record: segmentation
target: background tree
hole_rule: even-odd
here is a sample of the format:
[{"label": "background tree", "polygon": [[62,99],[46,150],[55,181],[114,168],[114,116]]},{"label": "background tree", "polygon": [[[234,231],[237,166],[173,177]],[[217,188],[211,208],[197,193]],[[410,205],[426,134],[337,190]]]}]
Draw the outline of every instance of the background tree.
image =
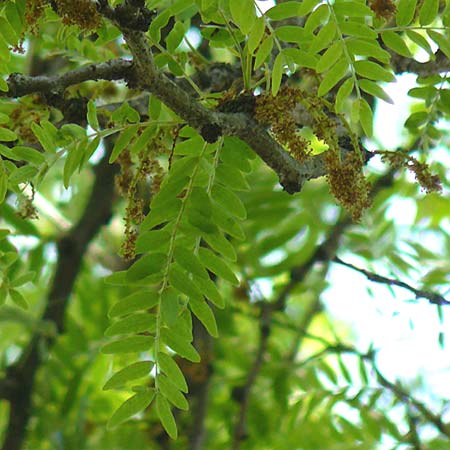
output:
[{"label": "background tree", "polygon": [[[136,0],[7,0],[0,2],[0,135],[0,292],[2,331],[0,338],[0,420],[4,450],[61,448],[68,449],[309,449],[448,448],[450,432],[444,399],[421,400],[421,383],[411,386],[387,378],[379,368],[376,347],[358,348],[349,330],[331,318],[322,302],[329,270],[338,265],[362,274],[371,282],[405,289],[419,302],[427,302],[443,322],[449,269],[448,202],[445,160],[449,139],[450,1],[387,0],[281,1],[264,11],[251,0],[152,1]],[[408,94],[416,101],[405,124],[403,148],[381,148],[372,120],[379,101],[392,102],[383,87],[404,72],[417,74],[416,85]],[[399,196],[415,200],[418,209],[412,229],[399,229],[385,212]],[[428,229],[441,250],[431,252],[422,236]],[[438,333],[439,343],[445,345],[444,332]]]}]

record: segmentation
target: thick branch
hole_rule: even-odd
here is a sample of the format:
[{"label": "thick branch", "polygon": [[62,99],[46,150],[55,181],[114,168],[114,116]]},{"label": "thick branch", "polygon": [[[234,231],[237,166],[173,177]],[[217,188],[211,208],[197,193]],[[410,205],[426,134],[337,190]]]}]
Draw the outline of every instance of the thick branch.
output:
[{"label": "thick branch", "polygon": [[9,91],[0,93],[1,96],[14,97],[19,97],[37,92],[42,93],[57,91],[62,91],[70,86],[91,80],[117,80],[126,78],[130,73],[133,64],[132,61],[120,58],[97,64],[92,64],[64,73],[66,74],[51,76],[28,76],[18,73],[13,73],[9,76],[7,82]]},{"label": "thick branch", "polygon": [[281,184],[288,193],[294,193],[300,191],[305,181],[322,176],[326,174],[324,153],[312,157],[302,164],[296,160],[277,142],[270,135],[267,131],[248,116],[242,113],[221,113],[212,111],[193,98],[179,86],[162,73],[155,67],[150,47],[147,41],[146,35],[142,32],[124,29],[123,34],[133,56],[137,72],[137,84],[148,90],[170,108],[190,125],[199,131],[206,141],[213,142],[220,136],[237,136],[249,145],[263,160],[270,167],[278,174]]},{"label": "thick branch", "polygon": [[382,276],[378,274],[355,266],[349,263],[342,260],[336,256],[335,256],[332,261],[339,264],[352,269],[366,276],[367,279],[374,282],[384,284],[391,286],[398,286],[408,290],[415,294],[416,298],[424,298],[428,299],[430,303],[438,305],[449,305],[450,301],[446,300],[443,296],[437,293],[428,291],[422,290],[417,289],[402,281]]},{"label": "thick branch", "polygon": [[[101,226],[108,222],[112,214],[111,209],[113,201],[115,166],[108,164],[108,158],[106,155],[96,168],[96,176],[91,195],[83,215],[78,223],[57,245],[58,253],[58,263],[48,298],[48,302],[43,315],[43,320],[50,321],[55,324],[58,333],[62,333],[64,329],[64,317],[67,305],[77,276],[80,270],[83,256],[89,244],[97,233]],[[31,414],[31,397],[36,374],[42,362],[42,354],[40,350],[43,338],[47,347],[51,347],[56,337],[46,337],[35,335],[17,363],[8,368],[6,377],[0,385],[9,387],[8,398],[10,402],[9,424],[2,450],[20,450],[26,435],[26,430]]]},{"label": "thick branch", "polygon": [[407,72],[416,74],[420,76],[430,76],[442,72],[446,72],[450,70],[450,61],[441,50],[435,53],[435,59],[424,63],[419,62],[411,58],[405,57],[391,51],[391,65],[395,73],[399,74]]}]

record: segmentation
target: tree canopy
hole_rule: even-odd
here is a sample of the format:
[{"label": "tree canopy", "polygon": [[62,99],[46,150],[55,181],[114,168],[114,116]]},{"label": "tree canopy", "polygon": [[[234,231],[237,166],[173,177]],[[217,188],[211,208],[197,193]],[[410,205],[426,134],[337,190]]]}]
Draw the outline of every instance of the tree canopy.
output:
[{"label": "tree canopy", "polygon": [[[353,279],[363,276],[370,295],[372,285],[384,285],[395,306],[400,291],[437,314],[436,345],[446,348],[444,328],[450,259],[448,180],[450,99],[450,2],[442,0],[320,0],[257,2],[246,0],[0,0],[0,365],[0,439],[4,450],[35,449],[357,449],[447,449],[450,430],[446,399],[428,395],[428,380],[419,375],[412,381],[390,379],[380,367],[376,345],[363,347],[349,326],[331,314],[323,295],[333,291],[330,275],[338,266],[347,270],[349,286],[333,299],[335,309],[345,295],[355,303],[367,301],[353,296]],[[409,89],[406,120],[398,132],[400,145],[382,145],[383,127],[394,118],[377,116],[382,102],[393,103],[387,88],[407,73],[415,75],[415,86]],[[399,226],[401,200],[412,207],[412,220]]]}]

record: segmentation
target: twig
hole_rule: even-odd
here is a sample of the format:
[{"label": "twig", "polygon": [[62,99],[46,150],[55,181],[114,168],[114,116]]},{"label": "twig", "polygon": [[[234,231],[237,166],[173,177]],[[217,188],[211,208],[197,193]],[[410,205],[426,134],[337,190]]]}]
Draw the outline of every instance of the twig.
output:
[{"label": "twig", "polygon": [[376,366],[373,357],[365,357],[372,363],[374,371],[380,384],[388,389],[403,403],[408,403],[413,406],[429,422],[440,432],[444,435],[450,438],[450,429],[443,421],[441,416],[435,414],[431,411],[421,402],[413,397],[398,384],[395,384],[389,381],[384,377]]},{"label": "twig", "polygon": [[384,284],[391,286],[398,286],[408,290],[415,294],[416,298],[424,298],[428,299],[430,303],[437,305],[446,305],[450,304],[450,301],[446,300],[443,296],[437,293],[428,291],[422,290],[417,289],[402,281],[382,276],[378,274],[355,266],[349,263],[342,260],[336,256],[335,256],[332,261],[339,264],[352,269],[366,276],[367,279],[374,282]]}]

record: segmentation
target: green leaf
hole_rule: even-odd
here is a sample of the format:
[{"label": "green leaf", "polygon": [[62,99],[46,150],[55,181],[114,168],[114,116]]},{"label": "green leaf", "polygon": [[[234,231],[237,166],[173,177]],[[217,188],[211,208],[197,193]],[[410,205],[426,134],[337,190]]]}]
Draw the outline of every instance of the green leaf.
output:
[{"label": "green leaf", "polygon": [[386,50],[382,49],[380,45],[377,41],[373,40],[356,39],[352,39],[347,42],[347,48],[353,55],[357,55],[371,57],[375,58],[381,62],[388,63],[390,59],[390,54]]},{"label": "green leaf", "polygon": [[53,133],[49,130],[52,130],[51,126],[45,127],[46,121],[41,121],[41,126],[34,122],[33,121],[30,127],[42,146],[47,152],[52,153],[56,153],[56,133],[57,132]]},{"label": "green leaf", "polygon": [[272,71],[272,75],[271,90],[272,96],[276,96],[279,90],[281,83],[285,61],[284,55],[282,53],[278,53],[278,55],[276,56]]},{"label": "green leaf", "polygon": [[410,115],[408,119],[405,122],[405,127],[410,129],[414,129],[421,126],[429,121],[429,113],[426,111],[419,111]]},{"label": "green leaf", "polygon": [[75,145],[71,145],[68,150],[68,155],[65,162],[64,166],[63,175],[63,183],[65,188],[68,189],[70,185],[70,180],[73,174],[77,169],[79,167],[84,155],[83,148],[87,142],[86,141],[82,142],[79,142]]},{"label": "green leaf", "polygon": [[18,306],[23,309],[28,309],[28,303],[24,297],[18,290],[14,289],[10,289],[8,292],[10,296],[12,301]]},{"label": "green leaf", "polygon": [[404,40],[396,33],[392,31],[384,31],[381,33],[381,37],[385,45],[395,52],[403,56],[408,57],[412,57],[412,55]]},{"label": "green leaf", "polygon": [[313,69],[316,69],[318,58],[317,56],[295,48],[290,47],[283,49],[283,53],[287,58],[292,60],[297,66],[301,67],[305,67]]},{"label": "green leaf", "polygon": [[222,296],[217,288],[215,284],[211,279],[207,278],[207,279],[203,278],[195,277],[194,282],[201,291],[203,295],[207,297],[214,305],[221,309],[225,308],[225,302]]},{"label": "green leaf", "polygon": [[343,48],[344,44],[340,41],[336,41],[321,55],[317,63],[316,69],[319,74],[326,71],[342,56]]},{"label": "green leaf", "polygon": [[151,124],[145,128],[139,136],[130,147],[130,154],[137,155],[143,149],[151,142],[151,138],[156,135],[156,133],[158,130],[157,126]]},{"label": "green leaf", "polygon": [[[411,97],[415,98],[419,98],[427,100],[431,100],[435,98],[435,96],[438,92],[437,88],[435,86],[429,85],[430,86],[425,86],[421,87],[413,88],[408,91],[408,95]],[[441,94],[442,96],[442,92],[441,90]]]},{"label": "green leaf", "polygon": [[150,275],[156,274],[160,272],[163,268],[166,263],[167,259],[167,255],[162,253],[152,253],[144,256],[137,261],[128,269],[127,274],[127,279],[131,281],[136,281],[144,278]]},{"label": "green leaf", "polygon": [[155,207],[152,203],[150,212],[144,220],[141,225],[141,231],[149,230],[163,223],[168,222],[174,219],[178,214],[180,210],[182,205],[182,201],[178,198],[174,198],[170,200],[167,200],[167,204],[163,204],[162,205],[160,201]]},{"label": "green leaf", "polygon": [[260,43],[263,38],[265,29],[265,24],[264,17],[258,17],[255,21],[251,30],[250,31],[247,43],[248,50],[250,54],[254,54],[255,51],[258,47]]},{"label": "green leaf", "polygon": [[352,17],[364,17],[369,16],[370,18],[373,14],[373,11],[364,3],[356,1],[341,1],[333,3],[333,8],[336,15]]},{"label": "green leaf", "polygon": [[218,204],[213,204],[212,219],[223,232],[238,240],[245,240],[245,233],[242,227],[238,221],[233,217],[229,215],[227,211],[224,211]]},{"label": "green leaf", "polygon": [[156,324],[156,316],[148,313],[136,313],[128,316],[114,323],[105,330],[105,336],[112,336],[116,335],[133,333],[152,332],[155,330]]},{"label": "green leaf", "polygon": [[255,5],[253,0],[229,0],[229,6],[231,14],[233,20],[240,29],[243,34],[247,34],[251,29],[253,25],[256,18],[256,12]]},{"label": "green leaf", "polygon": [[368,26],[363,23],[352,21],[346,21],[339,24],[339,28],[344,35],[355,36],[360,37],[366,39],[375,39],[378,37],[378,33]]},{"label": "green leaf", "polygon": [[410,30],[406,30],[406,34],[412,41],[423,49],[431,56],[433,55],[433,51],[427,39],[417,32]]},{"label": "green leaf", "polygon": [[221,162],[217,168],[216,167],[215,178],[216,182],[218,182],[235,190],[249,191],[250,187],[245,177],[237,167]]},{"label": "green leaf", "polygon": [[189,360],[193,362],[200,362],[200,356],[196,350],[184,336],[176,332],[172,329],[163,328],[161,331],[161,335],[164,343],[170,347],[174,351],[182,357]]},{"label": "green leaf", "polygon": [[302,7],[304,2],[289,1],[278,4],[266,11],[265,15],[272,20],[283,20],[288,18],[295,17],[302,15]]},{"label": "green leaf", "polygon": [[173,384],[169,378],[164,375],[159,374],[156,379],[156,385],[157,387],[167,400],[169,400],[173,405],[182,410],[188,411],[189,407],[187,400],[177,387]]},{"label": "green leaf", "polygon": [[80,168],[84,166],[84,165],[91,157],[97,149],[99,145],[101,140],[100,136],[96,136],[93,140],[89,141],[84,152],[83,153],[83,157],[80,163]]},{"label": "green leaf", "polygon": [[359,358],[359,374],[362,381],[366,386],[369,385],[369,379],[365,363],[363,358]]},{"label": "green leaf", "polygon": [[95,130],[99,130],[99,124],[97,116],[97,112],[95,103],[93,100],[89,100],[87,106],[87,116],[88,124]]},{"label": "green leaf", "polygon": [[318,26],[327,21],[330,15],[330,10],[328,4],[322,4],[315,9],[314,9],[307,19],[305,23],[304,28],[307,33],[312,33]]},{"label": "green leaf", "polygon": [[168,52],[173,53],[178,48],[182,41],[186,33],[186,28],[184,24],[178,21],[177,21],[165,40],[167,47]]},{"label": "green leaf", "polygon": [[419,12],[419,22],[421,26],[425,26],[431,24],[436,18],[438,14],[439,6],[439,0],[424,0]]},{"label": "green leaf", "polygon": [[211,220],[211,200],[204,188],[197,187],[192,190],[189,200],[187,215],[190,223],[200,230],[210,234],[214,232],[218,229]]},{"label": "green leaf", "polygon": [[203,265],[200,261],[198,257],[194,254],[192,250],[189,250],[183,247],[177,247],[174,252],[174,257],[176,262],[183,268],[187,271],[198,277],[207,278],[208,276]]},{"label": "green leaf", "polygon": [[233,272],[226,263],[207,248],[199,248],[199,255],[200,259],[205,266],[212,272],[236,286],[239,286],[240,282],[239,281]]},{"label": "green leaf", "polygon": [[202,299],[190,298],[189,302],[189,306],[191,310],[194,314],[202,323],[205,327],[209,334],[214,337],[218,337],[218,331],[216,322],[215,317],[211,309],[208,305],[207,302]]},{"label": "green leaf", "polygon": [[290,25],[285,25],[278,27],[275,31],[276,36],[281,40],[288,42],[300,44],[309,42],[314,36],[309,32],[305,31],[305,29],[298,26]]},{"label": "green leaf", "polygon": [[203,234],[203,239],[207,242],[209,246],[217,252],[222,254],[226,258],[231,261],[236,261],[237,257],[234,248],[230,242],[219,232],[211,234]]},{"label": "green leaf", "polygon": [[319,86],[318,93],[319,96],[322,96],[329,92],[340,80],[344,77],[348,70],[348,65],[347,60],[343,59],[339,61],[327,72]]},{"label": "green leaf", "polygon": [[194,137],[185,140],[177,144],[174,150],[174,154],[181,155],[194,155],[198,156],[202,153],[202,149],[204,144],[204,141],[201,136],[195,135]]},{"label": "green leaf", "polygon": [[9,178],[9,182],[13,185],[23,183],[29,183],[37,174],[39,170],[35,167],[30,165],[26,165],[15,169],[10,173]]},{"label": "green leaf", "polygon": [[438,45],[440,49],[447,57],[448,58],[450,58],[450,41],[447,37],[442,34],[439,33],[432,30],[427,30],[427,32],[431,39]]},{"label": "green leaf", "polygon": [[171,233],[165,229],[161,229],[157,230],[152,230],[139,234],[139,235],[136,241],[136,249],[137,253],[141,253],[153,251],[159,249],[168,245],[170,239]]},{"label": "green leaf", "polygon": [[359,79],[359,84],[360,88],[366,92],[379,98],[387,102],[391,104],[395,103],[393,101],[383,89],[377,84],[371,81],[365,79],[361,79],[360,81]]},{"label": "green leaf", "polygon": [[336,95],[335,104],[335,109],[337,113],[341,113],[343,111],[345,102],[349,97],[354,87],[354,82],[353,78],[347,78],[349,79],[345,80],[339,88]]},{"label": "green leaf", "polygon": [[184,294],[190,298],[203,298],[201,293],[196,286],[183,269],[182,269],[175,263],[173,263],[170,270],[169,275],[169,281],[171,285],[180,292]]},{"label": "green leaf", "polygon": [[130,353],[137,353],[145,351],[149,351],[152,347],[155,339],[151,336],[144,336],[140,335],[138,336],[127,337],[104,345],[100,351],[105,354]]},{"label": "green leaf", "polygon": [[311,46],[309,50],[315,53],[319,52],[330,45],[336,34],[337,27],[335,21],[330,21],[321,28],[317,35],[313,40]]},{"label": "green leaf", "polygon": [[268,58],[272,51],[273,45],[273,40],[272,36],[267,37],[269,38],[264,39],[262,43],[257,51],[255,55],[254,68],[254,70],[258,69],[266,60]]},{"label": "green leaf", "polygon": [[113,375],[106,383],[103,388],[103,390],[115,389],[124,386],[127,382],[147,376],[149,376],[154,364],[152,361],[140,361],[127,366]]},{"label": "green leaf", "polygon": [[181,370],[172,357],[165,353],[159,352],[158,355],[158,363],[159,367],[167,376],[176,387],[182,391],[188,393],[188,387],[184,376]]},{"label": "green leaf", "polygon": [[113,163],[117,159],[120,154],[130,142],[132,138],[136,135],[140,125],[134,124],[136,125],[131,125],[124,129],[120,135],[117,139],[114,146],[109,159],[109,163]]},{"label": "green leaf", "polygon": [[114,304],[110,310],[108,314],[110,318],[121,316],[135,312],[135,311],[146,310],[150,309],[157,305],[159,300],[159,295],[157,291],[148,289],[145,289],[131,294]]},{"label": "green leaf", "polygon": [[[187,184],[189,181],[189,177],[182,174],[178,174],[170,173],[169,178],[165,180],[161,186],[160,190],[156,196],[152,199],[151,206],[151,210],[149,215],[146,219],[152,214],[153,210],[170,206],[170,203],[178,201],[177,196],[180,192]],[[193,161],[189,158],[183,158],[183,160]],[[197,158],[194,159],[196,164],[198,162]],[[189,172],[189,167],[185,168]],[[146,226],[143,228],[148,229]]]},{"label": "green leaf", "polygon": [[363,60],[354,62],[354,67],[358,75],[374,80],[390,82],[396,79],[393,73],[388,71],[375,62]]},{"label": "green leaf", "polygon": [[399,0],[397,7],[396,18],[396,22],[398,26],[405,26],[409,25],[412,21],[414,17],[416,9],[417,0]]},{"label": "green leaf", "polygon": [[[0,58],[4,61],[8,62],[11,58],[11,54],[7,43],[1,34],[0,35]],[[1,78],[2,80],[4,79],[2,78]]]},{"label": "green leaf", "polygon": [[373,116],[371,108],[367,102],[364,98],[359,98],[359,117],[361,124],[366,136],[371,137],[373,133]]},{"label": "green leaf", "polygon": [[9,142],[17,140],[18,138],[15,132],[12,131],[6,128],[0,127],[0,141]]},{"label": "green leaf", "polygon": [[177,428],[175,420],[169,405],[165,397],[158,393],[156,397],[156,408],[158,416],[159,417],[164,428],[172,439],[177,439]]},{"label": "green leaf", "polygon": [[300,9],[298,15],[300,16],[304,16],[310,13],[315,7],[321,3],[320,0],[302,0],[300,4]]},{"label": "green leaf", "polygon": [[242,202],[236,194],[231,190],[219,185],[215,184],[211,191],[211,195],[214,200],[223,208],[229,213],[234,216],[241,220],[247,217],[246,209]]},{"label": "green leaf", "polygon": [[134,415],[142,411],[148,407],[153,400],[155,393],[154,389],[148,389],[142,392],[139,392],[127,400],[118,408],[110,419],[107,424],[107,428],[111,429],[115,427],[124,422]]},{"label": "green leaf", "polygon": [[11,25],[4,17],[0,17],[0,31],[3,36],[8,43],[10,45],[14,47],[17,46],[19,38],[16,32],[16,31]]},{"label": "green leaf", "polygon": [[346,382],[350,384],[350,386],[353,382],[351,375],[344,362],[342,359],[342,357],[339,353],[337,356],[338,362],[339,367],[342,374]]},{"label": "green leaf", "polygon": [[169,287],[162,292],[161,297],[161,307],[160,305],[161,315],[164,323],[171,327],[176,321],[180,310],[179,297],[178,292],[174,289]]},{"label": "green leaf", "polygon": [[149,28],[149,34],[154,43],[159,43],[161,39],[161,29],[165,27],[168,23],[171,16],[172,16],[172,12],[170,8],[167,8],[156,17],[152,21]]},{"label": "green leaf", "polygon": [[32,271],[28,272],[13,278],[13,280],[10,280],[9,286],[14,288],[19,287],[29,282],[33,281],[36,277],[36,272]]},{"label": "green leaf", "polygon": [[[23,146],[14,146],[10,151],[13,159],[17,161],[26,161],[37,166],[44,164],[46,160],[44,155],[40,152],[32,148]],[[0,154],[2,151],[0,148]]]},{"label": "green leaf", "polygon": [[0,205],[4,202],[8,189],[8,175],[4,166],[3,160],[0,155]]}]

